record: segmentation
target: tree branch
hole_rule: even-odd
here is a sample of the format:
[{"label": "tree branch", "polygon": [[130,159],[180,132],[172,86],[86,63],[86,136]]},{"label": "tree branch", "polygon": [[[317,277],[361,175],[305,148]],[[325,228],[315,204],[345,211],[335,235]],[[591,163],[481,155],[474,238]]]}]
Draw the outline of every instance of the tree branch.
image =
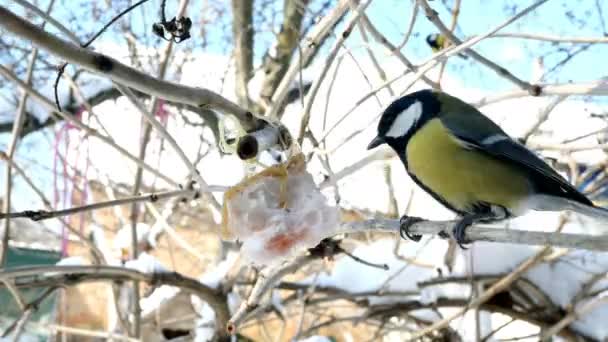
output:
[{"label": "tree branch", "polygon": [[327,36],[331,34],[335,24],[342,18],[349,8],[348,3],[349,0],[340,0],[334,9],[327,14],[311,31],[306,37],[302,38],[301,42],[306,44],[298,55],[298,59],[288,64],[288,67],[276,88],[272,96],[270,103],[271,107],[267,115],[270,117],[280,117],[282,105],[287,97],[291,84],[302,67],[308,64],[312,59],[318,50],[322,42]]},{"label": "tree branch", "polygon": [[45,50],[70,62],[79,65],[92,72],[109,78],[118,83],[167,100],[191,105],[199,107],[210,107],[215,108],[223,112],[235,115],[247,130],[254,130],[263,125],[263,121],[231,101],[212,91],[205,89],[186,86],[164,81],[132,68],[106,55],[85,49],[65,41],[45,31],[16,15],[4,7],[0,5],[0,15],[3,19],[0,23],[1,27]]},{"label": "tree branch", "polygon": [[[539,96],[564,95],[577,95],[600,96],[608,96],[608,78],[602,78],[597,80],[585,83],[544,84],[538,85],[540,92]],[[528,96],[531,95],[527,91],[518,89],[490,96],[485,97],[474,103],[472,105],[479,107],[506,100]]]},{"label": "tree branch", "polygon": [[572,37],[556,36],[548,34],[535,34],[514,32],[512,33],[498,33],[490,38],[515,38],[522,39],[543,41],[555,43],[589,44],[587,43],[596,44],[608,44],[608,37]]},{"label": "tree branch", "polygon": [[[26,112],[22,129],[20,133],[22,138],[30,134],[51,126],[64,119],[53,110],[46,120],[40,122],[33,113]],[[187,110],[198,115],[212,131],[216,140],[219,138],[217,127],[218,120],[217,116],[212,110],[195,106],[171,101],[166,102],[179,109]],[[123,95],[114,86],[100,91],[90,96],[86,101],[93,107],[108,100],[113,100]],[[80,104],[76,102],[72,102],[66,105],[62,105],[64,113],[69,114],[74,117],[80,108]],[[13,126],[13,122],[0,123],[0,134],[11,132]],[[139,98],[149,99],[150,95],[137,91],[133,91]]]},{"label": "tree branch", "polygon": [[252,78],[253,64],[253,49],[254,41],[253,37],[254,33],[252,15],[254,1],[231,0],[233,17],[232,26],[234,45],[234,56],[236,63],[236,85],[235,90],[239,105],[246,107],[250,107],[250,100],[248,90],[248,81]]},{"label": "tree branch", "polygon": [[69,286],[92,281],[142,281],[154,286],[166,285],[178,287],[182,290],[197,296],[202,300],[209,304],[216,314],[216,333],[222,336],[226,335],[225,328],[229,318],[229,312],[225,296],[219,291],[188,277],[175,272],[157,273],[144,273],[131,269],[121,267],[109,266],[45,266],[43,267],[28,267],[13,269],[0,273],[0,281],[13,280],[16,287],[41,287],[65,285]]},{"label": "tree branch", "polygon": [[[465,233],[465,239],[471,242],[480,241],[517,244],[530,245],[548,245],[556,247],[584,249],[588,250],[603,251],[608,251],[608,236],[604,235],[600,236],[596,236],[580,234],[545,232],[518,230],[510,230],[498,228],[487,228],[476,225],[468,228]],[[362,232],[372,230],[398,233],[400,228],[399,220],[375,219],[365,221],[348,223],[343,223],[339,230],[340,233],[349,233]],[[412,234],[432,235],[443,234],[447,234],[453,239],[454,237],[452,231],[458,221],[422,221],[412,225],[409,230]]]},{"label": "tree branch", "polygon": [[[180,196],[186,196],[195,197],[199,196],[198,190],[192,189],[179,189],[163,192],[146,194],[103,202],[95,203],[56,211],[38,210],[28,210],[20,212],[4,213],[0,213],[0,219],[11,218],[28,218],[34,221],[39,221],[59,217],[71,215],[82,212],[96,210],[114,206],[142,202],[155,202],[164,199]],[[225,189],[222,187],[209,186],[208,191],[220,190]]]},{"label": "tree branch", "polygon": [[[284,0],[283,22],[279,33],[276,38],[276,44],[266,53],[262,68],[266,74],[260,94],[261,100],[269,104],[279,84],[290,67],[290,64],[294,50],[300,41],[300,36],[302,25],[303,16],[308,5],[309,0]],[[239,2],[239,0],[232,0]]]},{"label": "tree branch", "polygon": [[[518,78],[504,68],[500,66],[471,49],[467,49],[465,52],[479,62],[494,71],[500,76],[505,78],[531,94],[537,94],[538,92],[535,86]],[[417,0],[424,11],[428,19],[438,28],[441,33],[450,40],[453,44],[458,45],[464,43],[459,39],[458,39],[440,19],[436,11],[432,9],[426,0]],[[540,0],[512,17],[507,22],[503,27],[530,12],[549,0]]]}]

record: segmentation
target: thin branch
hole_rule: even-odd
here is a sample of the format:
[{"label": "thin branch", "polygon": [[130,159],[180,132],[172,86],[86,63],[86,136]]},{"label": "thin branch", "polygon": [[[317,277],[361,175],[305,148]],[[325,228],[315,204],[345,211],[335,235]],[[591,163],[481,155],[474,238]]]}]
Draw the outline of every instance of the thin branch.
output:
[{"label": "thin branch", "polygon": [[307,100],[305,106],[303,116],[301,120],[298,138],[298,143],[301,144],[311,116],[310,112],[318,91],[326,76],[333,62],[345,41],[349,36],[352,30],[359,20],[360,17],[372,0],[368,0],[358,5],[354,10],[354,14],[346,25],[342,33],[336,41],[327,57],[322,69],[318,74],[317,78],[313,83],[312,87],[307,96]]},{"label": "thin branch", "polygon": [[463,315],[470,309],[474,309],[479,307],[497,294],[508,288],[513,282],[520,278],[522,274],[526,272],[539,262],[546,255],[550,248],[548,247],[544,247],[536,254],[520,264],[509,274],[497,282],[477,297],[469,302],[467,306],[455,313],[448,316],[417,332],[408,339],[412,341],[424,336],[436,330],[447,327],[453,320]]},{"label": "thin branch", "polygon": [[[140,202],[155,202],[164,199],[180,196],[193,198],[198,194],[198,191],[194,189],[178,189],[164,192],[146,194],[109,201],[96,203],[60,210],[53,211],[43,210],[29,210],[18,212],[0,213],[0,219],[11,218],[28,218],[34,221],[38,221],[75,214],[78,213],[106,208],[121,205]],[[222,191],[226,189],[223,187],[210,187],[209,189],[222,190]]]},{"label": "thin branch", "polygon": [[168,236],[176,242],[181,248],[195,257],[202,263],[209,262],[209,258],[205,257],[200,253],[187,241],[182,238],[175,229],[168,224],[167,218],[173,211],[169,205],[166,211],[165,209],[161,215],[152,203],[148,202],[145,204],[148,211],[150,211],[153,216],[157,221],[156,224],[160,224],[163,228],[162,227],[162,231],[166,232]]},{"label": "thin branch", "polygon": [[[26,115],[26,108],[28,97],[27,91],[23,90],[19,103],[12,130],[12,136],[8,146],[6,156],[8,160],[13,160],[17,145],[20,139]],[[6,163],[5,186],[5,193],[3,205],[4,212],[9,212],[11,209],[11,199],[13,178],[12,175],[12,167],[11,163]],[[4,220],[3,230],[3,234],[0,255],[0,268],[4,268],[6,264],[8,255],[10,231],[10,218]],[[32,81],[36,61],[38,57],[38,49],[34,48],[31,52],[25,78],[25,83],[29,85]],[[48,5],[45,14],[49,17],[55,2],[56,1],[52,0]],[[46,21],[45,19],[40,27],[44,28]]]},{"label": "thin branch", "polygon": [[108,341],[118,341],[135,342],[139,342],[142,340],[137,339],[127,336],[111,332],[99,331],[80,328],[70,327],[61,325],[53,324],[42,324],[35,322],[29,323],[41,328],[50,330],[54,333],[65,333],[73,335],[88,337],[95,337],[104,339]]},{"label": "thin branch", "polygon": [[[14,123],[13,122],[12,135],[7,150],[6,157],[9,161],[13,159],[23,126],[25,119],[25,112],[28,96],[28,92],[24,91],[20,99]],[[5,182],[5,191],[3,205],[3,211],[8,213],[11,209],[11,199],[13,178],[12,175],[12,167],[11,163],[6,163]],[[7,261],[7,257],[9,248],[10,226],[10,220],[8,217],[3,224],[3,234],[0,255],[0,268],[4,268]],[[30,58],[26,74],[26,83],[30,85],[32,78],[35,64],[38,54],[38,49],[33,49]]]},{"label": "thin branch", "polygon": [[[414,65],[400,50],[400,48],[391,43],[376,27],[372,22],[367,16],[368,15],[363,14],[361,21],[365,27],[376,41],[385,47],[389,52],[395,56],[407,67],[409,72],[410,71],[414,72],[418,71],[419,66]],[[420,76],[423,81],[433,88],[437,88],[440,86],[438,84],[424,75]],[[413,14],[412,23],[415,19],[416,14]],[[415,13],[417,13],[417,3],[416,6]]]},{"label": "thin branch", "polygon": [[[580,234],[545,232],[518,230],[499,228],[489,228],[477,225],[475,225],[466,229],[465,235],[465,239],[471,242],[480,241],[529,245],[549,245],[555,247],[571,248],[601,251],[608,251],[608,236],[596,236]],[[373,230],[394,233],[399,233],[400,226],[398,220],[376,219],[366,221],[347,223],[343,223],[339,229],[339,233],[348,233],[363,232]],[[430,235],[447,234],[453,239],[453,229],[458,221],[423,221],[413,224],[410,228],[410,232],[414,234]]]},{"label": "thin branch", "polygon": [[27,1],[23,0],[14,0],[12,1],[31,11],[40,17],[46,22],[53,26],[66,36],[66,37],[75,42],[79,44],[79,39],[71,30],[66,27],[60,22],[52,17],[49,13],[46,13],[39,8],[33,4]]},{"label": "thin branch", "polygon": [[314,56],[319,48],[320,43],[324,40],[326,36],[330,35],[335,25],[346,12],[348,9],[348,4],[349,0],[339,0],[337,5],[312,29],[308,35],[300,41],[307,45],[301,49],[303,51],[297,55],[298,60],[290,63],[288,68],[274,92],[270,102],[271,106],[267,114],[270,117],[279,117],[282,105],[285,100],[291,85],[300,71],[300,66],[307,65]]},{"label": "thin branch", "polygon": [[[28,185],[38,196],[47,210],[52,210],[50,202],[38,187],[36,187],[32,181],[23,170],[23,169],[16,164],[13,160],[7,159],[5,153],[0,151],[0,159],[6,162],[11,164],[12,168],[23,178]],[[83,243],[90,249],[96,263],[105,263],[104,257],[100,250],[87,238],[78,230],[71,226],[67,220],[60,218],[59,220],[65,228],[78,237],[82,243]]]},{"label": "thin branch", "polygon": [[234,44],[234,52],[236,69],[235,74],[236,80],[235,91],[239,104],[245,107],[249,107],[250,103],[248,88],[248,83],[253,75],[253,49],[254,41],[253,37],[254,33],[252,13],[254,1],[231,0],[233,18],[232,23],[232,29]]},{"label": "thin branch", "polygon": [[394,152],[388,148],[381,148],[364,157],[358,161],[346,167],[339,171],[334,174],[333,180],[328,179],[322,182],[319,186],[320,190],[335,184],[342,179],[349,176],[354,173],[360,170],[365,166],[373,162],[377,161],[390,159],[396,156],[395,155]]},{"label": "thin branch", "polygon": [[135,280],[147,283],[154,286],[167,285],[178,287],[182,290],[197,296],[203,301],[209,304],[216,314],[216,333],[225,337],[225,327],[229,317],[229,313],[225,296],[218,291],[203,284],[199,281],[174,272],[160,273],[143,273],[132,269],[112,266],[37,266],[12,269],[0,273],[0,282],[7,280],[14,281],[17,287],[43,287],[63,285],[71,286],[85,282],[106,281],[131,281]]},{"label": "thin branch", "polygon": [[583,44],[587,43],[592,44],[608,44],[608,37],[572,37],[556,36],[548,34],[535,34],[514,32],[512,33],[497,33],[490,38],[513,38],[534,40],[545,41],[555,43],[560,43]]},{"label": "thin branch", "polygon": [[[608,78],[602,78],[597,80],[585,83],[574,83],[552,84],[541,84],[537,85],[541,90],[538,96],[565,95],[576,95],[599,96],[608,96]],[[528,91],[517,89],[514,90],[488,96],[481,99],[471,104],[476,107],[480,107],[506,100],[529,96],[530,96]]]},{"label": "thin branch", "polygon": [[82,130],[88,134],[97,138],[114,149],[137,165],[141,165],[145,170],[151,173],[173,186],[178,186],[178,183],[144,162],[129,152],[124,148],[116,143],[110,138],[104,135],[84,124],[72,115],[64,112],[57,112],[55,106],[52,102],[30,86],[21,81],[17,76],[8,69],[2,65],[0,65],[0,75],[15,83],[21,88],[26,90],[31,97],[52,113],[55,113],[65,120],[72,123],[78,128]]},{"label": "thin branch", "polygon": [[[153,113],[147,110],[136,97],[130,89],[117,84],[117,87],[136,107],[144,117],[149,124],[156,129],[159,133],[171,146],[175,151],[178,156],[190,171],[190,175],[197,181],[199,186],[203,192],[207,193],[206,190],[208,186],[196,168],[196,166],[191,162],[177,142],[166,129],[158,120]],[[220,206],[212,196],[209,196],[210,203],[219,211]],[[144,159],[142,155],[140,155],[140,160]],[[154,100],[152,104],[156,104]],[[152,110],[156,107],[155,105]]]},{"label": "thin branch", "polygon": [[[452,11],[452,20],[450,26],[450,32],[454,32],[456,28],[459,14],[460,12],[461,0],[455,0],[454,8]],[[441,85],[441,81],[444,73],[447,62],[447,60],[446,60],[441,63],[438,79],[437,82],[440,86]]]},{"label": "thin branch", "polygon": [[[417,82],[420,78],[425,77],[425,73],[441,62],[454,55],[466,50],[512,23],[526,13],[533,7],[538,5],[534,5],[521,12],[517,15],[507,20],[484,34],[475,37],[457,46],[452,46],[436,53],[415,68],[416,72],[409,84],[404,87],[406,91]],[[410,69],[406,71],[386,82],[376,89],[360,98],[352,108],[343,115],[328,129],[321,134],[319,141],[324,141],[331,132],[356,109],[364,102],[376,93],[409,73]],[[373,26],[366,26],[373,36]],[[391,100],[396,100],[396,97]]]},{"label": "thin branch", "polygon": [[562,102],[568,97],[566,95],[562,95],[555,98],[539,113],[536,122],[522,135],[522,139],[524,143],[535,133],[544,122],[546,122],[551,112]]},{"label": "thin branch", "polygon": [[0,5],[0,16],[4,19],[0,22],[0,26],[19,37],[30,41],[37,46],[72,63],[79,65],[92,72],[103,75],[118,83],[167,100],[203,107],[208,106],[235,115],[247,130],[258,128],[260,121],[250,113],[236,104],[216,93],[206,89],[186,86],[164,81],[132,68],[106,55],[85,49],[58,38],[23,19]]},{"label": "thin branch", "polygon": [[[495,63],[479,54],[473,50],[467,49],[465,52],[482,64],[494,71],[500,76],[505,78],[531,94],[537,94],[538,92],[536,87],[527,82],[523,81],[515,76],[503,67],[499,66]],[[425,12],[428,19],[439,29],[440,33],[449,39],[453,44],[457,45],[462,44],[462,41],[455,36],[443,23],[438,16],[437,12],[432,9],[426,0],[417,0],[420,5]],[[504,24],[499,26],[499,29],[508,25],[539,7],[541,5],[549,0],[540,0],[508,19]]]},{"label": "thin branch", "polygon": [[1,282],[3,283],[3,284],[8,290],[10,292],[18,306],[21,311],[22,309],[22,311],[26,309],[26,304],[23,298],[18,290],[10,281],[6,280]]},{"label": "thin branch", "polygon": [[[143,133],[141,137],[139,155],[139,159],[144,160],[151,133],[152,126],[170,143],[189,168],[192,176],[200,178],[202,188],[207,186],[206,182],[198,174],[195,168],[185,155],[183,151],[178,145],[162,124],[156,119],[155,114],[159,107],[158,97],[153,97],[150,106],[149,112],[128,87],[117,85],[118,90],[129,99],[132,103],[140,112],[145,119],[141,126]],[[140,285],[138,281],[133,281],[133,288],[134,301],[133,312],[134,317],[133,326],[133,336],[140,339],[141,331],[141,322]],[[132,251],[131,255],[133,260],[138,259],[138,241],[137,226],[139,207],[134,201],[131,206],[131,247]],[[170,60],[174,40],[172,39],[166,45],[160,63],[158,78],[162,80],[165,78],[169,60]],[[134,195],[138,193],[142,183],[143,175],[143,168],[138,167],[136,171],[133,190]],[[179,11],[176,16],[178,18],[183,15],[188,4],[188,0],[180,0]],[[166,23],[165,12],[165,1],[161,3],[162,24]]]},{"label": "thin branch", "polygon": [[577,308],[573,308],[573,310],[552,326],[542,332],[542,341],[549,341],[554,336],[573,322],[578,319],[589,313],[601,305],[608,303],[608,297],[604,296],[602,297],[598,297],[584,304]]},{"label": "thin branch", "polygon": [[[37,311],[41,303],[49,296],[55,292],[59,288],[56,286],[49,287],[32,301],[28,303],[18,319],[13,322],[4,332],[1,337],[5,338],[14,331],[13,341],[19,341],[20,337],[24,330],[26,324],[31,317],[31,315]],[[5,284],[9,283],[6,280],[4,283]]]},{"label": "thin branch", "polygon": [[258,312],[261,308],[259,304],[262,298],[276,283],[280,281],[282,277],[299,269],[316,258],[312,256],[301,256],[295,260],[284,265],[280,265],[268,268],[262,271],[263,272],[258,278],[247,300],[243,301],[237,310],[230,319],[227,324],[226,328],[229,334],[235,334],[239,328],[242,322],[244,322],[247,315],[251,316],[255,316],[255,312]]},{"label": "thin branch", "polygon": [[402,41],[397,47],[396,45],[396,50],[400,50],[406,45],[410,38],[414,28],[419,11],[419,5],[417,1],[414,1],[414,3],[412,9],[412,13],[409,22],[408,29],[407,29]]},{"label": "thin branch", "polygon": [[[134,280],[132,284],[133,292],[133,323],[128,333],[136,338],[141,338],[141,312],[142,312],[140,300],[141,300],[140,283]],[[137,260],[139,251],[138,252],[139,238],[137,232],[137,225],[139,210],[138,202],[132,202],[130,210],[131,240],[131,256],[132,260]],[[145,160],[145,154],[151,136],[152,126],[148,120],[143,120],[140,125],[141,130],[138,156],[140,160]],[[136,170],[134,184],[132,194],[135,195],[138,193],[142,183],[143,175],[143,168],[138,166]],[[140,103],[133,98],[132,93],[126,96],[132,101],[136,101],[133,104],[143,113],[148,113],[145,108],[140,108],[142,107]],[[155,97],[151,105],[151,109],[154,113],[157,102]],[[128,88],[124,87],[123,94],[127,94]],[[168,44],[169,49],[173,43],[172,39]],[[169,57],[167,52],[164,57]]]}]

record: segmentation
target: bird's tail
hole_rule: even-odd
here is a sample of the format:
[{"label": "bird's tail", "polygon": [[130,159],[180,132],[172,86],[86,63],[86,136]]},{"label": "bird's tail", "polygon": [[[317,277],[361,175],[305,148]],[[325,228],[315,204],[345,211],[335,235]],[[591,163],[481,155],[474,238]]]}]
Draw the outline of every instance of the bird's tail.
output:
[{"label": "bird's tail", "polygon": [[532,209],[543,211],[557,211],[568,210],[599,220],[608,222],[608,209],[606,209],[581,203],[573,200],[557,196],[543,195],[535,195],[532,201]]}]

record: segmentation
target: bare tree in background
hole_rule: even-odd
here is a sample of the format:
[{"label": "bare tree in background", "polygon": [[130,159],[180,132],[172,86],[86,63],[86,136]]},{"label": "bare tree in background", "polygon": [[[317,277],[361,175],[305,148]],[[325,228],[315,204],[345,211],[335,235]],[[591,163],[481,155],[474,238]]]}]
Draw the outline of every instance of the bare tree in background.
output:
[{"label": "bare tree in background", "polygon": [[[522,4],[504,0],[503,11],[487,29],[462,21],[463,11],[478,4],[458,1],[411,0],[394,30],[379,10],[381,0],[188,1],[100,2],[51,1],[45,5],[16,0],[0,4],[0,106],[4,184],[0,284],[18,314],[0,325],[4,337],[18,338],[44,331],[54,338],[163,341],[168,340],[229,340],[231,334],[243,340],[298,341],[318,334],[340,340],[467,340],[458,326],[473,321],[476,341],[510,338],[596,340],[602,333],[585,323],[586,315],[605,309],[608,234],[561,233],[566,225],[585,225],[566,214],[544,231],[472,227],[466,234],[471,241],[489,241],[511,253],[512,262],[488,271],[475,268],[485,256],[491,264],[492,249],[474,243],[471,250],[462,251],[436,237],[441,231],[450,234],[451,221],[424,221],[411,230],[431,237],[418,245],[400,242],[395,215],[407,213],[418,198],[412,189],[408,204],[400,206],[395,156],[387,150],[343,153],[374,128],[380,109],[417,86],[452,91],[454,74],[478,75],[496,81],[498,91],[476,99],[476,107],[499,106],[506,100],[537,101],[541,104],[520,140],[540,153],[555,152],[553,164],[600,205],[606,198],[606,127],[570,139],[547,144],[547,126],[556,108],[581,97],[595,108],[604,108],[608,88],[603,61],[596,66],[596,79],[564,79],[560,77],[589,53],[608,47],[602,1],[587,1],[578,8],[564,1],[559,11],[570,25],[568,36],[516,29],[522,20],[556,14],[555,0]],[[211,174],[233,175],[231,168],[270,170],[269,164],[236,161],[218,146],[231,144],[239,157],[285,153],[284,143],[298,143],[319,189],[329,194],[340,213],[341,224],[317,246],[268,267],[253,267],[239,252],[240,243],[223,241],[220,236],[223,194],[235,193],[233,184],[207,182]],[[348,189],[350,178],[373,169],[379,161],[384,167],[377,179],[366,179],[388,198],[386,210],[375,211],[350,205],[357,200]],[[527,76],[485,45],[497,41],[526,49],[539,72]],[[12,266],[11,251],[41,246],[63,257],[61,264]],[[561,302],[536,275],[561,269],[560,280],[578,290]],[[435,54],[420,43],[428,33],[441,33],[450,44]],[[132,118],[119,117],[118,111],[137,115],[136,146],[124,146],[125,129]],[[60,294],[51,322],[36,318],[44,304]],[[225,133],[227,116],[235,119],[243,130],[237,144]],[[580,163],[574,156],[579,151],[605,153],[601,163]],[[87,153],[91,141],[113,152],[112,160]],[[124,181],[110,172],[126,164],[132,177]],[[593,112],[580,119],[606,121],[606,111]],[[344,75],[360,77],[359,84],[339,83]],[[45,148],[53,159],[35,160]],[[428,254],[440,255],[441,263],[429,262]],[[523,326],[530,336],[512,335]],[[120,19],[101,30],[113,18]],[[360,252],[375,245],[373,252]]]}]

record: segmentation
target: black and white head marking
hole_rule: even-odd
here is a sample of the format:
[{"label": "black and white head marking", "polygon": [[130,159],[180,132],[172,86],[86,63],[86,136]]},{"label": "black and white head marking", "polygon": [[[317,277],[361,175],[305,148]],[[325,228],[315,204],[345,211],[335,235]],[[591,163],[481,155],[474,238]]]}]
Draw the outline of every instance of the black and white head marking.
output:
[{"label": "black and white head marking", "polygon": [[422,114],[423,106],[420,101],[415,101],[402,111],[397,114],[388,130],[385,134],[386,137],[398,138],[405,135],[415,126],[417,122],[420,118]]},{"label": "black and white head marking", "polygon": [[431,90],[422,90],[405,96],[395,101],[388,106],[384,112],[378,126],[378,136],[388,139],[397,139],[404,138],[410,135],[415,131],[417,127],[423,125],[424,122],[438,114],[440,105],[436,97]]}]

